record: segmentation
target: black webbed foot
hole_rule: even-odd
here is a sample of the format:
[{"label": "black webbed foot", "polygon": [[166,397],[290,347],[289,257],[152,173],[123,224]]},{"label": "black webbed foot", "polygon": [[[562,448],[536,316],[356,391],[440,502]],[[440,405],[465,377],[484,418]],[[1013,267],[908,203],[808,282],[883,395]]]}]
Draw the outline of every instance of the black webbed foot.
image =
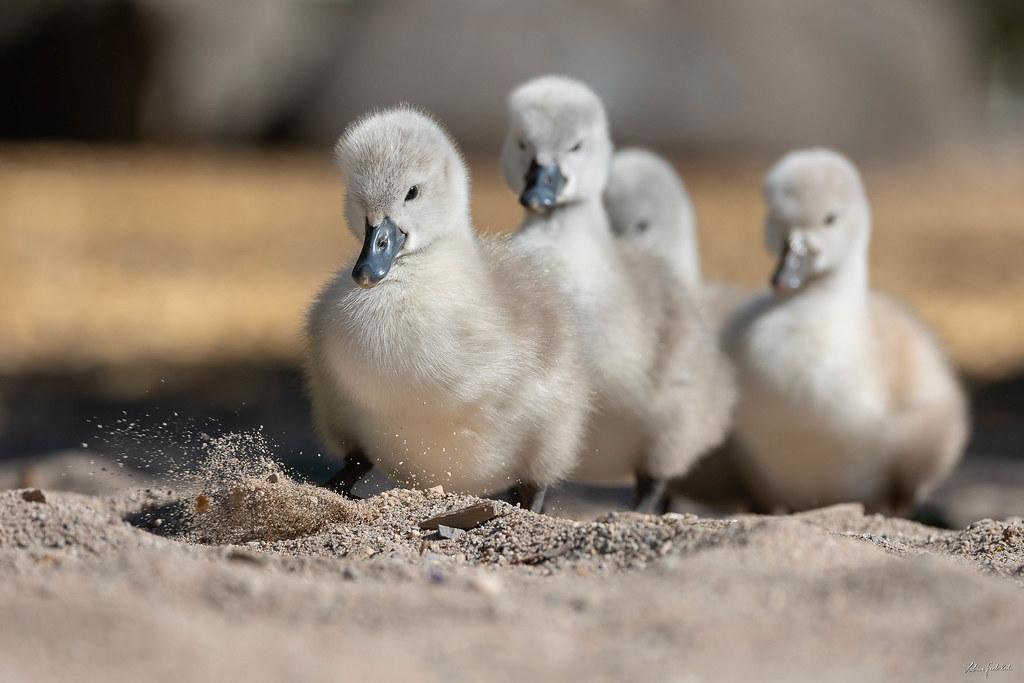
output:
[{"label": "black webbed foot", "polygon": [[372,470],[373,464],[362,450],[357,449],[349,452],[345,457],[343,465],[328,481],[323,483],[322,486],[349,498],[359,499],[351,493],[352,488],[367,474]]}]

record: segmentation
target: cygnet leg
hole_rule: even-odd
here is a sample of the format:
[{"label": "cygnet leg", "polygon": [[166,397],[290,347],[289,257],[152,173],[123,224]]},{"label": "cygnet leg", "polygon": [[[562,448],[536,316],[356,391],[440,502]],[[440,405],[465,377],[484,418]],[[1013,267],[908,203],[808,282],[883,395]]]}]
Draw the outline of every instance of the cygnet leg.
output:
[{"label": "cygnet leg", "polygon": [[542,487],[530,482],[523,482],[516,485],[513,489],[514,494],[513,499],[513,504],[517,504],[523,508],[539,514],[543,513],[544,509],[544,503],[547,487]]},{"label": "cygnet leg", "polygon": [[352,488],[367,474],[372,470],[373,464],[361,449],[356,449],[351,451],[346,455],[342,467],[322,486],[350,498],[356,498],[351,492]]},{"label": "cygnet leg", "polygon": [[898,517],[906,517],[913,511],[916,501],[916,492],[912,486],[907,485],[903,478],[898,475],[894,475],[886,492],[886,499],[883,504],[881,512],[889,516]]},{"label": "cygnet leg", "polygon": [[666,511],[668,502],[667,497],[667,487],[668,483],[667,479],[653,477],[642,472],[638,472],[636,478],[636,496],[634,506],[634,511],[646,514],[661,514]]}]

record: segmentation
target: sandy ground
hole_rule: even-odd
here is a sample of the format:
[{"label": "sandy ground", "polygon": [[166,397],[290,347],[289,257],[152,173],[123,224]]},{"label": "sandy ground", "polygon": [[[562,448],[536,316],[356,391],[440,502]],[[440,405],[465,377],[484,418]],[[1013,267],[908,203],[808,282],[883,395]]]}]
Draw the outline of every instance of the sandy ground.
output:
[{"label": "sandy ground", "polygon": [[[436,492],[393,490],[356,503],[299,485],[258,459],[189,480],[156,479],[75,450],[16,462],[13,449],[0,467],[0,681],[221,680],[671,680],[1019,680],[1024,670],[1024,525],[1024,464],[1012,459],[969,457],[929,503],[954,531],[872,516],[851,505],[787,517],[711,518],[707,510],[649,518],[618,511],[625,497],[564,494],[552,500],[552,516],[537,516],[500,504],[499,517],[450,540],[419,530],[418,521],[475,500]],[[31,433],[72,433],[55,416],[91,419],[75,395],[52,392],[31,373],[82,372],[98,396],[145,396],[208,363],[296,364],[299,320],[316,286],[357,248],[342,226],[340,184],[325,154],[0,147],[0,380],[24,377],[29,389],[0,404],[0,429],[32,414]],[[963,372],[981,382],[1015,376],[1024,365],[1023,170],[1018,162],[956,158],[868,165],[864,170],[875,209],[874,282],[913,303],[940,332]],[[760,175],[772,160],[679,160],[698,207],[705,271],[713,278],[759,287],[771,268],[760,250]],[[503,187],[493,158],[474,159],[474,213],[481,230],[500,233],[516,224],[518,209]],[[1013,392],[985,419],[998,421],[975,451],[1019,453],[1019,409]],[[284,399],[272,390],[264,400],[269,425],[281,427]],[[224,400],[233,408],[251,402],[258,387],[246,385]],[[1014,671],[967,672],[971,664],[1012,666]],[[309,432],[303,411],[288,430]]]},{"label": "sandy ground", "polygon": [[473,497],[397,488],[358,502],[294,482],[270,463],[260,460],[218,469],[182,487],[121,488],[123,479],[99,477],[92,495],[43,490],[44,503],[29,489],[0,491],[0,681],[216,680],[646,680],[694,681],[765,680],[964,680],[970,663],[1011,665],[1015,671],[991,672],[990,680],[1020,680],[1024,626],[1024,520],[978,521],[959,531],[940,530],[907,521],[866,515],[854,504],[790,516],[714,519],[676,513],[655,517],[613,511],[590,521],[540,516],[496,502],[497,517],[450,540],[417,526],[423,519],[477,502]]}]

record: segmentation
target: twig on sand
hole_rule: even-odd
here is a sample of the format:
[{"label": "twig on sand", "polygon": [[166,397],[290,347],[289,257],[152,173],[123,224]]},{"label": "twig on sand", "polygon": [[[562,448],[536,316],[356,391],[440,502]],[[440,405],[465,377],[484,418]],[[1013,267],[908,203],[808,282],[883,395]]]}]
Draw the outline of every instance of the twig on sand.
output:
[{"label": "twig on sand", "polygon": [[436,530],[442,525],[450,528],[466,530],[472,529],[498,516],[497,505],[492,501],[485,501],[454,511],[446,513],[421,521],[418,526],[424,530]]}]

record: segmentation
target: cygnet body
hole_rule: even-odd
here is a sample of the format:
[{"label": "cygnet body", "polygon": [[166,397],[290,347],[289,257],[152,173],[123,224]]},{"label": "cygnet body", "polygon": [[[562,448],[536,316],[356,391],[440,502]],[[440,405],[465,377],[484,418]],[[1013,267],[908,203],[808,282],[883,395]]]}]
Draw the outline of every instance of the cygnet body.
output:
[{"label": "cygnet body", "polygon": [[523,505],[540,510],[544,488],[563,479],[575,466],[588,412],[589,390],[574,314],[535,256],[510,239],[480,239],[473,230],[469,212],[468,177],[463,160],[446,133],[430,117],[405,107],[366,116],[349,126],[335,150],[347,187],[346,213],[349,229],[365,243],[354,267],[341,269],[324,287],[308,315],[308,382],[320,434],[334,452],[347,458],[338,486],[348,490],[369,465],[377,465],[401,483],[419,486],[443,485],[448,490],[484,494],[517,486]]},{"label": "cygnet body", "polygon": [[[699,302],[706,322],[716,336],[723,330],[728,319],[753,296],[751,292],[727,283],[702,281],[696,220],[692,201],[682,179],[666,159],[648,150],[636,148],[618,150],[613,157],[608,185],[603,196],[612,231],[627,249],[639,250],[668,267]],[[749,496],[730,449],[724,446],[712,451],[683,477],[674,481],[671,491],[702,503],[732,510],[741,507]],[[722,373],[720,381],[734,383],[730,390],[735,391],[733,373]]]},{"label": "cygnet body", "polygon": [[634,477],[638,485],[636,509],[653,512],[661,506],[667,480],[685,473],[695,461],[723,439],[734,397],[730,382],[723,379],[729,372],[695,303],[671,268],[646,256],[642,249],[616,244],[601,197],[608,177],[612,148],[604,108],[597,96],[581,82],[549,75],[518,87],[509,97],[509,132],[502,150],[503,174],[528,211],[515,240],[546,260],[580,315],[582,338],[596,397],[595,414],[574,480],[592,483],[623,483]]},{"label": "cygnet body", "polygon": [[775,292],[755,300],[737,315],[726,334],[726,345],[736,365],[740,391],[735,433],[741,462],[766,507],[795,510],[845,501],[859,501],[875,511],[906,512],[951,470],[960,456],[968,433],[967,401],[941,349],[927,329],[893,300],[868,289],[869,206],[858,172],[850,162],[833,151],[816,149],[789,153],[766,175],[766,246],[781,259],[772,280]]}]

